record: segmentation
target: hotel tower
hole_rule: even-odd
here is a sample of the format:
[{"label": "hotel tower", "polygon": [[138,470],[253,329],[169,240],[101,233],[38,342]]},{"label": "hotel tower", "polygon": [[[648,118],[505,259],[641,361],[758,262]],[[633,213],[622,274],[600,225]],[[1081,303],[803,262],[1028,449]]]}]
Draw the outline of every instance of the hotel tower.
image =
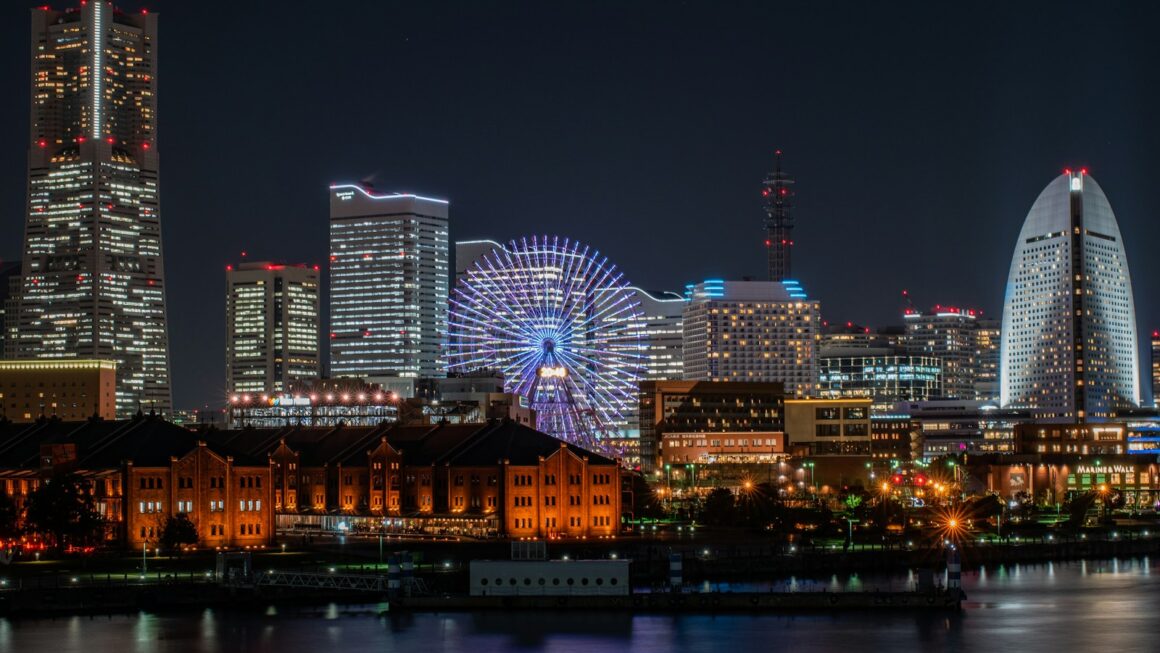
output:
[{"label": "hotel tower", "polygon": [[1010,268],[1002,317],[1001,369],[1001,403],[1006,407],[1029,410],[1037,420],[1061,422],[1103,421],[1113,416],[1116,409],[1140,405],[1140,374],[1136,321],[1130,276],[1122,236],[1106,195],[1086,170],[1068,171],[1054,179],[1039,195],[1028,214],[1018,238]]}]

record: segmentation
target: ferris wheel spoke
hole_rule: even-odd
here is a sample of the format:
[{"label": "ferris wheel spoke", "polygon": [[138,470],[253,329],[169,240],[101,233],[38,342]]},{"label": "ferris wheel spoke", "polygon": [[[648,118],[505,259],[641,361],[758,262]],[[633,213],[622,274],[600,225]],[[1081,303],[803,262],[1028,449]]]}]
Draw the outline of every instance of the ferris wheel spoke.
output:
[{"label": "ferris wheel spoke", "polygon": [[[469,286],[470,292],[463,293],[453,297],[451,301],[452,305],[462,309],[463,313],[459,317],[472,322],[486,330],[500,328],[507,330],[510,337],[522,337],[527,326],[516,321],[503,310],[486,294],[473,287]],[[497,317],[500,323],[496,323]]]}]

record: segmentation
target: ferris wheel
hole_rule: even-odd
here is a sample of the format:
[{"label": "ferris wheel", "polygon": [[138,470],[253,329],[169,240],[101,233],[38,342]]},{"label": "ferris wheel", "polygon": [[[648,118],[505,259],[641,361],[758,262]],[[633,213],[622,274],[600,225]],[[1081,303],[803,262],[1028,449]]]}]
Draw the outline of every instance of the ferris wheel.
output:
[{"label": "ferris wheel", "polygon": [[450,298],[448,363],[450,372],[497,371],[503,374],[505,391],[524,397],[536,413],[536,428],[571,443],[607,451],[606,441],[634,412],[643,366],[644,333],[639,304],[621,273],[598,252],[567,238],[533,236],[497,246],[474,262],[458,282]]}]

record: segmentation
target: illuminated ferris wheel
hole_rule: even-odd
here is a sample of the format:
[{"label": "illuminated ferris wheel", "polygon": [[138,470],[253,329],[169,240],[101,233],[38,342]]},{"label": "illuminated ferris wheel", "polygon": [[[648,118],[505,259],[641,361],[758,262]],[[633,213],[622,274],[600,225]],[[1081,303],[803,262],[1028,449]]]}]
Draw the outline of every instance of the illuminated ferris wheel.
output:
[{"label": "illuminated ferris wheel", "polygon": [[580,446],[608,450],[604,439],[616,435],[615,425],[623,424],[635,405],[643,364],[644,337],[639,304],[619,271],[605,257],[578,242],[556,237],[532,237],[497,246],[474,262],[458,282],[450,300],[448,364],[451,372],[497,371],[503,374],[505,391],[525,397],[536,414],[537,429]]}]

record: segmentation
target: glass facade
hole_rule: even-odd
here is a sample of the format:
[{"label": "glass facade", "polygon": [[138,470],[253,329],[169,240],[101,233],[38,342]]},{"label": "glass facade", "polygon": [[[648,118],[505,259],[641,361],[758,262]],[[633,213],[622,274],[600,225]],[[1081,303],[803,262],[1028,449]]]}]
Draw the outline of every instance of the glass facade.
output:
[{"label": "glass facade", "polygon": [[882,413],[890,411],[896,403],[907,401],[923,401],[939,397],[942,391],[942,374],[941,361],[935,357],[919,356],[888,355],[884,356],[849,356],[827,357],[819,359],[819,396],[832,399],[860,397],[871,397],[873,411]]},{"label": "glass facade", "polygon": [[33,47],[27,215],[16,341],[9,350],[21,358],[97,358],[115,361],[117,369],[117,414],[125,417],[139,410],[167,413],[171,410],[170,376],[161,242],[156,131],[156,15],[117,13],[108,2],[87,2],[75,10],[60,12],[45,8],[33,9],[32,30]]},{"label": "glass facade", "polygon": [[379,195],[357,185],[338,185],[330,188],[330,377],[441,377],[446,375],[445,351],[447,330],[449,269],[447,201],[403,194]]},{"label": "glass facade", "polygon": [[230,392],[284,392],[294,380],[317,379],[320,375],[320,362],[318,342],[319,326],[319,272],[317,267],[259,262],[227,267],[227,385]]},{"label": "glass facade", "polygon": [[906,353],[915,356],[935,357],[940,361],[942,369],[942,385],[940,397],[948,399],[975,399],[978,367],[978,331],[977,314],[976,310],[937,306],[926,314],[910,310],[904,313],[906,328]]}]

